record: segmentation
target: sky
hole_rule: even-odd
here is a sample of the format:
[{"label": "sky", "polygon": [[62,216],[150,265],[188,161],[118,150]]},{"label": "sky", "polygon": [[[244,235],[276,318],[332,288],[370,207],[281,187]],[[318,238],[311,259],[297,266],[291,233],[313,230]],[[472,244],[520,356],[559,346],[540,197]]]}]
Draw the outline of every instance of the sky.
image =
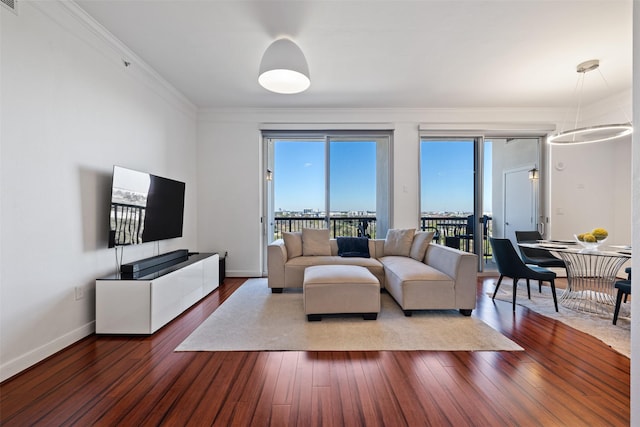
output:
[{"label": "sky", "polygon": [[[274,185],[276,211],[281,210],[300,211],[304,209],[324,210],[325,200],[325,179],[326,167],[324,142],[300,142],[278,141],[275,146]],[[375,142],[343,142],[337,141],[330,144],[331,160],[330,174],[331,178],[330,192],[331,196],[331,210],[338,211],[375,211],[376,165]]]},{"label": "sky", "polygon": [[[421,212],[473,212],[473,144],[472,140],[460,141],[422,142],[420,163],[421,169]],[[277,141],[275,145],[274,187],[276,211],[300,211],[307,209],[324,211],[325,201],[325,141]],[[330,207],[332,211],[375,211],[375,201],[376,151],[375,142],[357,142],[331,141],[330,146],[330,173],[331,179],[330,192],[331,196]],[[485,143],[485,177],[491,177],[491,154],[490,143]],[[490,178],[485,186],[485,206],[491,206],[491,191]]]},{"label": "sky", "polygon": [[[474,146],[473,139],[456,141],[422,141],[420,153],[421,181],[421,212],[473,212],[474,196]],[[485,142],[484,173],[485,181],[483,185],[484,212],[490,212],[492,204],[491,166],[492,158],[491,141]]]}]

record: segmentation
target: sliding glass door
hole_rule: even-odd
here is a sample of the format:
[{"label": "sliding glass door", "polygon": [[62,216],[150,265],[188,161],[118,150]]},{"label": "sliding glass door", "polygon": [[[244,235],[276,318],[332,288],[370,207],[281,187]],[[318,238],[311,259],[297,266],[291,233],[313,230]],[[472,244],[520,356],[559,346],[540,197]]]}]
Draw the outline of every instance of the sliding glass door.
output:
[{"label": "sliding glass door", "polygon": [[420,146],[420,193],[421,229],[435,231],[440,243],[470,252],[482,254],[482,247],[476,248],[476,243],[484,238],[483,233],[477,234],[479,224],[484,224],[485,217],[477,207],[481,197],[477,190],[479,186],[476,178],[479,165],[477,152],[482,141],[477,138],[422,138]]},{"label": "sliding glass door", "polygon": [[329,168],[328,214],[332,236],[356,236],[377,237],[377,171],[376,153],[377,149],[376,140],[337,138],[329,140],[328,149]]},{"label": "sliding glass door", "polygon": [[[325,144],[324,140],[307,139],[303,140],[291,139],[293,140],[279,139],[271,142],[274,154],[274,165],[271,169],[271,178],[273,185],[272,196],[275,216],[279,218],[289,218],[304,217],[309,219],[303,224],[307,227],[317,226],[324,226],[326,195],[326,173]],[[287,223],[282,223],[282,227],[277,227],[279,239]]]},{"label": "sliding glass door", "polygon": [[478,271],[495,270],[489,240],[491,236],[513,238],[514,230],[530,230],[541,229],[544,224],[540,215],[541,207],[538,180],[529,178],[531,169],[537,171],[541,161],[540,137],[474,137],[442,138],[422,136],[420,146],[420,192],[421,228],[436,231],[442,244],[478,254]]},{"label": "sliding glass door", "polygon": [[267,244],[281,237],[284,231],[299,231],[303,228],[329,228],[331,236],[367,236],[371,238],[385,236],[390,223],[390,172],[389,161],[391,149],[391,137],[389,133],[315,133],[296,134],[282,132],[264,134],[265,172],[265,203],[264,230],[265,254]]},{"label": "sliding glass door", "polygon": [[541,139],[537,137],[510,137],[508,138],[493,138],[493,174],[495,183],[493,195],[494,217],[494,232],[496,236],[508,238],[516,245],[515,231],[530,231],[537,230],[544,236],[545,217],[540,214],[543,210],[543,196],[540,191],[539,177],[544,175],[541,171],[542,162]]}]

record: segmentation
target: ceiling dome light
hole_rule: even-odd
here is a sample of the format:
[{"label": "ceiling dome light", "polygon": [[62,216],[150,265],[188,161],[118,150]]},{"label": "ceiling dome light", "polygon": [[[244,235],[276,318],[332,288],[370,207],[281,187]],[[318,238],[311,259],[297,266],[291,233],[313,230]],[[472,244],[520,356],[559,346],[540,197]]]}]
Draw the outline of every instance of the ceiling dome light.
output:
[{"label": "ceiling dome light", "polygon": [[270,91],[282,94],[293,94],[305,91],[310,85],[310,80],[308,67],[306,59],[302,51],[293,41],[283,38],[275,41],[268,47],[263,56],[260,66],[258,80],[261,86]]},{"label": "ceiling dome light", "polygon": [[[616,139],[630,134],[634,131],[631,122],[619,124],[608,124],[571,129],[562,131],[549,136],[548,143],[556,145],[575,144],[582,144],[606,141]],[[582,99],[582,93],[584,86],[585,73],[599,69],[599,60],[595,59],[579,63],[575,71],[581,74],[578,83],[581,83],[581,91],[577,108],[575,122],[575,126],[578,123],[580,114],[580,103]],[[608,83],[600,71],[599,72],[601,77],[608,88]]]}]

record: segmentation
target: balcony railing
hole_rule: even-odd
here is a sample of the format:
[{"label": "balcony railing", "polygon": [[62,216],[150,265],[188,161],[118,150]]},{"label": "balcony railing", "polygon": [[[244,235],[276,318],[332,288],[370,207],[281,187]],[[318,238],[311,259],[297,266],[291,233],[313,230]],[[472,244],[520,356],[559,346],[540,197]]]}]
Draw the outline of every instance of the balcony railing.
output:
[{"label": "balcony railing", "polygon": [[117,203],[111,203],[110,223],[111,223],[109,240],[111,246],[118,245],[126,245],[138,243],[142,243],[142,235],[144,228],[144,220],[146,211],[145,207],[136,205]]},{"label": "balcony railing", "polygon": [[[363,237],[376,238],[376,217],[330,217],[329,222],[330,237],[334,238],[338,236],[353,237]],[[327,219],[313,216],[307,217],[301,216],[299,217],[276,217],[274,225],[274,239],[278,239],[282,237],[282,232],[291,232],[302,231],[303,228],[327,228]]]},{"label": "balcony railing", "polygon": [[[352,237],[363,236],[371,238],[384,238],[384,236],[377,236],[376,217],[332,217],[328,219],[312,216],[297,216],[295,217],[276,217],[274,225],[274,239],[282,238],[282,232],[301,231],[305,228],[329,228],[331,237],[344,236]],[[435,238],[436,242],[469,251],[473,249],[473,240],[469,238],[467,231],[467,216],[459,217],[450,217],[422,216],[420,222],[420,230],[432,230],[436,232]],[[484,229],[484,236],[491,236],[492,222],[490,217],[485,216]],[[491,251],[487,241],[485,245],[485,256]]]}]

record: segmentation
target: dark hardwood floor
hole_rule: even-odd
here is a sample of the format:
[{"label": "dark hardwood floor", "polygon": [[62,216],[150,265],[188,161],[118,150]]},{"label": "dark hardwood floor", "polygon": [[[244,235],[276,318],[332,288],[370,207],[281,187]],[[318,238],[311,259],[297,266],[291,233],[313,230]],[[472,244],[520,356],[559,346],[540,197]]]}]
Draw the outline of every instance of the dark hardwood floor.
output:
[{"label": "dark hardwood floor", "polygon": [[150,337],[120,337],[90,336],[26,371],[0,384],[0,424],[4,426],[57,425],[152,426],[212,425],[337,426],[432,426],[499,425],[581,426],[630,425],[630,361],[596,339],[519,306],[513,315],[510,303],[491,300],[484,292],[493,289],[494,278],[479,278],[477,316],[525,348],[523,352],[189,352],[173,351],[200,323],[243,283],[245,279],[227,278],[224,285],[173,322]]}]

